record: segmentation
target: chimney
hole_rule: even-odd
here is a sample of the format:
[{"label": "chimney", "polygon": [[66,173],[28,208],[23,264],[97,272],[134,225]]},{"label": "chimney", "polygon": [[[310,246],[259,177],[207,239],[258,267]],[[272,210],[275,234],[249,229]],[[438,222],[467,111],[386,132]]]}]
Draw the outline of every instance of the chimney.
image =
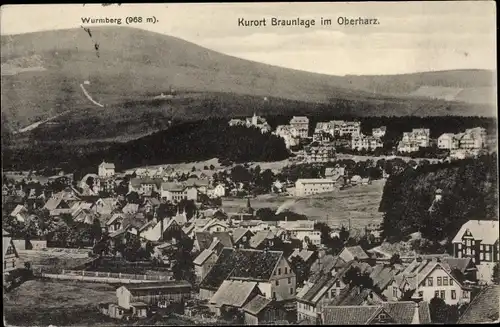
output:
[{"label": "chimney", "polygon": [[419,303],[417,302],[415,302],[414,312],[411,324],[420,324],[419,315]]},{"label": "chimney", "polygon": [[161,218],[160,225],[160,241],[163,241],[164,226],[164,222],[165,218],[163,218],[162,220]]}]

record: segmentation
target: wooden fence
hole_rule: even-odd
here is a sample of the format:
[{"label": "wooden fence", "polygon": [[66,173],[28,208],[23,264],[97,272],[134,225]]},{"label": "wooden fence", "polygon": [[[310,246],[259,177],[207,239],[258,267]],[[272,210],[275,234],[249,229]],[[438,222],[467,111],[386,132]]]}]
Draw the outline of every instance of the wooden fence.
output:
[{"label": "wooden fence", "polygon": [[157,275],[135,274],[118,273],[104,272],[95,271],[75,270],[67,270],[63,269],[62,272],[63,275],[78,276],[91,277],[108,278],[127,279],[136,280],[159,281],[164,281],[171,280],[171,275]]},{"label": "wooden fence", "polygon": [[118,284],[152,284],[162,282],[169,279],[158,280],[146,279],[132,279],[124,278],[106,277],[102,276],[98,277],[94,275],[95,276],[86,276],[81,274],[77,275],[62,274],[40,273],[35,274],[37,277],[53,279],[60,280],[66,280],[81,281],[97,283]]}]

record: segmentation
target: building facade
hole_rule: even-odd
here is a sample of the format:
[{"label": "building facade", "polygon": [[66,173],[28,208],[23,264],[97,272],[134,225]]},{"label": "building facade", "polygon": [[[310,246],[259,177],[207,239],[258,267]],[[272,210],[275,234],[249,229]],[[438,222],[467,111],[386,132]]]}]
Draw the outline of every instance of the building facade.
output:
[{"label": "building facade", "polygon": [[499,242],[499,225],[498,221],[476,220],[471,220],[463,225],[453,240],[452,240],[454,256],[458,258],[465,258],[470,257],[478,269],[477,277],[481,282],[490,283],[492,277],[494,265],[500,261],[499,258],[500,249]]},{"label": "building facade", "polygon": [[295,196],[306,196],[321,193],[334,191],[336,183],[333,179],[298,179],[295,184]]},{"label": "building facade", "polygon": [[309,120],[307,117],[303,116],[293,116],[293,117],[290,121],[289,125],[294,128],[295,128],[300,139],[301,138],[306,138],[308,137],[309,129]]}]

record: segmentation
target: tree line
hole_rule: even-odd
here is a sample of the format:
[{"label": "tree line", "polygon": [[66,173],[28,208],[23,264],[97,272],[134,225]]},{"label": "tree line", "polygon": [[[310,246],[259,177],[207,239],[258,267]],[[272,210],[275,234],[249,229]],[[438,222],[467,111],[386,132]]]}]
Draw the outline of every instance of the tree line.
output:
[{"label": "tree line", "polygon": [[[398,174],[394,174],[389,177],[385,185],[379,209],[385,214],[382,225],[383,236],[391,240],[398,241],[414,232],[421,232],[424,238],[432,243],[449,242],[453,238],[463,224],[469,220],[497,220],[498,191],[497,160],[496,155],[486,155],[475,159],[468,159],[455,162],[420,166],[415,169],[407,168]],[[436,189],[442,189],[441,199],[436,201]]]}]

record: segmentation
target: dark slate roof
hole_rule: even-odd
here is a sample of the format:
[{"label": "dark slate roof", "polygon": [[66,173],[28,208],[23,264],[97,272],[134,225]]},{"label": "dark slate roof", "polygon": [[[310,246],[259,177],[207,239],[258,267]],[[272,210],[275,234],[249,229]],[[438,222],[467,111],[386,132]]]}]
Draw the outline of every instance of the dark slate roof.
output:
[{"label": "dark slate roof", "polygon": [[369,257],[363,249],[358,245],[350,247],[348,247],[345,248],[345,250],[348,250],[353,256],[358,258],[359,260],[368,259]]},{"label": "dark slate roof", "polygon": [[373,280],[374,287],[382,291],[386,288],[389,283],[393,280],[395,276],[402,271],[396,267],[391,266],[383,264],[377,264],[373,269],[369,277]]},{"label": "dark slate roof", "polygon": [[498,321],[499,317],[499,305],[500,285],[489,285],[479,293],[469,305],[466,310],[459,319],[457,323],[460,324],[464,324],[485,323]]},{"label": "dark slate roof", "polygon": [[[413,318],[415,311],[415,302],[409,301],[402,301],[400,302],[385,302],[381,304],[387,313],[394,319],[397,324],[412,324]],[[423,301],[419,303],[419,324],[429,324],[431,323],[429,307],[428,303]]]},{"label": "dark slate roof", "polygon": [[212,242],[213,238],[213,236],[208,232],[196,232],[195,235],[195,239],[197,240],[200,250],[201,251],[202,251],[209,248]]},{"label": "dark slate roof", "polygon": [[311,269],[310,269],[313,274],[320,271],[328,272],[332,270],[334,268],[341,268],[345,266],[346,262],[338,256],[329,255],[325,255],[320,258],[316,259],[316,261],[311,265]]},{"label": "dark slate roof", "polygon": [[362,305],[365,300],[369,300],[369,295],[374,291],[368,288],[363,288],[363,289],[358,286],[348,287],[342,290],[340,293],[329,305],[338,306],[357,306]]},{"label": "dark slate roof", "polygon": [[203,265],[206,260],[212,255],[215,253],[211,250],[205,249],[197,256],[193,262],[196,265]]},{"label": "dark slate roof", "polygon": [[229,248],[224,248],[215,264],[200,284],[200,288],[211,289],[217,289],[225,279],[236,279],[258,281],[268,281],[273,273],[275,267],[283,255],[282,251],[263,251],[247,249],[240,249],[236,250]]},{"label": "dark slate roof", "polygon": [[225,280],[210,300],[210,304],[214,304],[218,307],[225,305],[241,308],[247,303],[252,294],[257,287],[257,283],[255,282],[234,280]]},{"label": "dark slate roof", "polygon": [[208,273],[205,277],[200,284],[200,288],[204,288],[213,290],[217,290],[223,282],[230,274],[234,268],[232,265],[233,261],[233,249],[229,248],[224,248],[221,253],[214,266],[210,269]]},{"label": "dark slate roof", "polygon": [[339,306],[333,307],[328,306],[323,309],[323,319],[322,323],[325,325],[363,325],[368,323],[370,319],[383,309],[379,306]]},{"label": "dark slate roof", "polygon": [[144,296],[156,294],[161,293],[165,293],[174,292],[180,290],[186,291],[190,291],[192,286],[189,282],[185,281],[170,281],[170,282],[158,284],[156,282],[154,286],[123,286],[134,296]]},{"label": "dark slate roof", "polygon": [[249,244],[251,248],[256,248],[260,246],[266,239],[270,239],[274,238],[272,232],[270,231],[258,231],[250,240]]},{"label": "dark slate roof", "polygon": [[213,232],[212,235],[212,241],[214,237],[218,237],[217,238],[224,246],[225,247],[231,247],[233,246],[233,242],[230,234],[228,233],[230,232]]},{"label": "dark slate roof", "polygon": [[313,299],[323,287],[330,288],[337,280],[341,279],[348,270],[353,266],[359,267],[361,271],[365,271],[371,267],[367,263],[351,261],[345,266],[333,277],[329,272],[321,272],[314,277],[313,282],[313,286],[302,296],[301,300],[306,301],[312,303]]},{"label": "dark slate roof", "polygon": [[244,311],[249,313],[253,315],[258,315],[265,307],[271,303],[271,300],[259,295],[257,295],[246,304],[243,308]]},{"label": "dark slate roof", "polygon": [[461,273],[465,273],[468,268],[476,268],[475,264],[472,262],[472,258],[455,258],[448,255],[425,255],[420,257],[424,260],[428,259],[436,261],[439,260],[444,268],[448,271],[454,270],[454,268],[458,269]]},{"label": "dark slate roof", "polygon": [[245,234],[245,233],[250,232],[250,233],[252,236],[255,234],[248,229],[244,228],[237,228],[233,230],[232,238],[234,243],[238,242]]}]

